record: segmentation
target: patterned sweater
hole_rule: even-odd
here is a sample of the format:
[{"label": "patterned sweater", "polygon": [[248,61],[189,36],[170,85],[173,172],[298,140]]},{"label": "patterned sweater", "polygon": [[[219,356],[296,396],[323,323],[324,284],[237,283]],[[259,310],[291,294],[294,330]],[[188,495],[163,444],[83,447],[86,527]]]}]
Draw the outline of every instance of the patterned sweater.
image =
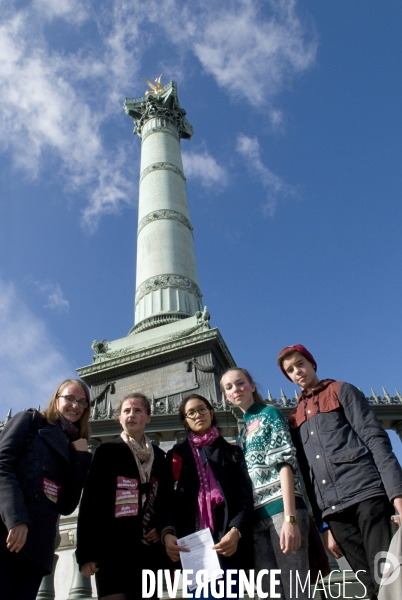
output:
[{"label": "patterned sweater", "polygon": [[[266,506],[269,512],[268,505],[282,500],[282,493],[280,481],[280,471],[282,466],[290,465],[294,474],[296,502],[298,506],[303,506],[299,469],[296,459],[296,452],[291,439],[286,419],[275,406],[254,403],[244,414],[244,426],[238,438],[238,443],[243,450],[253,487],[254,509],[256,510]],[[275,514],[276,510],[270,514]]]}]

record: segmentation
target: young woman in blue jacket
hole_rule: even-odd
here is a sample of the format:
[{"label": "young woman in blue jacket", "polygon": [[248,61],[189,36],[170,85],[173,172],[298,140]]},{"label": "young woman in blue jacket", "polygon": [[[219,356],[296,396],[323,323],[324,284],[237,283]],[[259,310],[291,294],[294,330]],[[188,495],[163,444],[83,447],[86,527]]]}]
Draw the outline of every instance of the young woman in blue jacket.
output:
[{"label": "young woman in blue jacket", "polygon": [[83,382],[69,379],[62,382],[52,396],[48,406],[43,413],[30,409],[15,415],[5,427],[0,437],[0,564],[1,598],[5,600],[35,600],[42,578],[52,571],[58,516],[72,513],[78,504],[91,460],[88,450],[90,406],[89,390]]}]

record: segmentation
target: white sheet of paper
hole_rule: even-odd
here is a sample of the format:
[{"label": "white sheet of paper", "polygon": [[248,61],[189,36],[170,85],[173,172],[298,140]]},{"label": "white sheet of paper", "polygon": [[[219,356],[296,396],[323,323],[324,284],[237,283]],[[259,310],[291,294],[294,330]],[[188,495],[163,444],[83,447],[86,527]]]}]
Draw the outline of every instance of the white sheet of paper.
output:
[{"label": "white sheet of paper", "polygon": [[192,592],[197,586],[195,579],[197,571],[204,570],[208,570],[208,581],[211,581],[212,572],[221,568],[216,550],[211,549],[214,543],[209,527],[184,537],[177,540],[177,544],[181,546],[185,546],[189,548],[191,552],[184,552],[180,553],[182,568],[188,570],[193,570],[194,575],[192,581],[192,585],[189,587]]}]

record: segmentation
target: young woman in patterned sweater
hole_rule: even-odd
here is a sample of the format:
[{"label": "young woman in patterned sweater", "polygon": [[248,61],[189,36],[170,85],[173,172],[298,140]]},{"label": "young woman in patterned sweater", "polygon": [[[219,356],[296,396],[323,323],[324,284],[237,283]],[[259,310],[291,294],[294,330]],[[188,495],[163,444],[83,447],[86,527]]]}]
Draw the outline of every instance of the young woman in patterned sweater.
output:
[{"label": "young woman in patterned sweater", "polygon": [[[242,368],[232,368],[225,371],[221,379],[221,388],[229,402],[241,409],[244,414],[244,425],[237,443],[242,447],[253,486],[254,508],[254,549],[256,570],[267,569],[280,569],[281,585],[275,589],[287,600],[295,596],[296,572],[303,586],[308,574],[308,541],[309,521],[308,514],[303,498],[295,450],[292,443],[286,419],[277,408],[263,401],[249,372]],[[269,573],[262,578],[262,591],[270,593]],[[303,591],[298,587],[298,597],[304,600],[308,598],[308,584]]]}]

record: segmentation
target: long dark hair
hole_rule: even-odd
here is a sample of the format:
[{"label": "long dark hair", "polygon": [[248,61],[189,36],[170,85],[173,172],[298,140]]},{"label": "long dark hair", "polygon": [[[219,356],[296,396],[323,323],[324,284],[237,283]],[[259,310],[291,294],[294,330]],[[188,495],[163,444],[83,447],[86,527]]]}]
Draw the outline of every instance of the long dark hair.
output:
[{"label": "long dark hair", "polygon": [[[241,458],[242,452],[239,446],[230,444],[221,434],[217,424],[215,413],[213,411],[213,415],[211,423],[211,427],[216,426],[220,434],[219,438],[217,439],[216,443],[220,445],[227,459],[236,462]],[[186,430],[189,429],[186,424],[185,407],[188,401],[192,399],[196,399],[202,401],[206,405],[208,409],[214,411],[213,407],[211,403],[206,398],[201,395],[194,393],[184,398],[179,406],[179,416]]]},{"label": "long dark hair", "polygon": [[195,394],[190,394],[183,399],[179,406],[179,416],[182,423],[187,430],[188,428],[186,424],[185,407],[188,401],[194,399],[202,401],[206,405],[208,409],[213,411],[212,421],[211,422],[211,427],[216,426],[217,424],[214,409],[211,403],[206,398],[201,395],[194,393]]}]

